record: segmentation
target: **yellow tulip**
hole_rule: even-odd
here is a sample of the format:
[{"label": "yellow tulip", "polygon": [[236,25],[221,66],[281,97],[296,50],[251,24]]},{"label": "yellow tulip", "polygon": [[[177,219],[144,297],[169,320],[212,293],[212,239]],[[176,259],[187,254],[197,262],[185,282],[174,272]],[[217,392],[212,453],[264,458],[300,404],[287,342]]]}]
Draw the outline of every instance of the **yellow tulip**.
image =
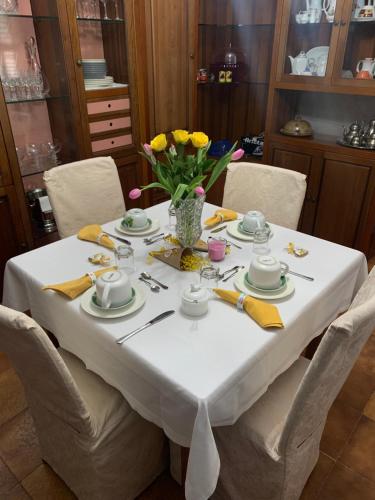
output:
[{"label": "yellow tulip", "polygon": [[172,131],[172,133],[173,137],[176,144],[183,144],[185,145],[189,140],[189,135],[188,131],[179,129]]},{"label": "yellow tulip", "polygon": [[150,144],[153,151],[159,152],[165,150],[167,146],[167,142],[166,135],[164,134],[159,134],[152,140]]},{"label": "yellow tulip", "polygon": [[189,136],[191,140],[194,147],[198,148],[202,148],[206,146],[208,144],[209,140],[208,136],[202,132],[194,132]]}]

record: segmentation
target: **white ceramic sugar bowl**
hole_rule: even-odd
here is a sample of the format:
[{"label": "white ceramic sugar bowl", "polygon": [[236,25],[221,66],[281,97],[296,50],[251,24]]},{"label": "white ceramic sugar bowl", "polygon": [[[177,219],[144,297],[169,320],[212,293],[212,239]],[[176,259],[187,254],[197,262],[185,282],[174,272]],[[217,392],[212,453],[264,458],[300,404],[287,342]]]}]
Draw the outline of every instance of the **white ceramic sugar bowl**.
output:
[{"label": "white ceramic sugar bowl", "polygon": [[181,305],[182,310],[186,315],[193,316],[201,316],[208,312],[208,303],[210,295],[209,291],[205,288],[198,284],[192,284],[183,291]]}]

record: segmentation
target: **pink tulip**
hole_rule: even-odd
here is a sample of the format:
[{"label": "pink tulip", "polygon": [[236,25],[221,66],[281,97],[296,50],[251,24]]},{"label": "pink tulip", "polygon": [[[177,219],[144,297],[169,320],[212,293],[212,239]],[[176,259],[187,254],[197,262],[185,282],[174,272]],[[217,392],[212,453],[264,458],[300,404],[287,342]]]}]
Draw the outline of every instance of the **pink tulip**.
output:
[{"label": "pink tulip", "polygon": [[205,193],[205,191],[203,187],[201,186],[199,186],[194,189],[196,190],[194,190],[198,197],[199,196],[203,196]]},{"label": "pink tulip", "polygon": [[240,149],[237,150],[233,152],[233,154],[231,156],[231,160],[234,161],[241,159],[244,154],[244,150],[240,148]]},{"label": "pink tulip", "polygon": [[141,195],[141,190],[137,188],[133,188],[129,193],[129,198],[132,200],[138,199]]},{"label": "pink tulip", "polygon": [[151,144],[146,143],[142,145],[144,146],[143,147],[146,154],[150,156],[154,153],[152,153],[152,149],[150,145]]}]

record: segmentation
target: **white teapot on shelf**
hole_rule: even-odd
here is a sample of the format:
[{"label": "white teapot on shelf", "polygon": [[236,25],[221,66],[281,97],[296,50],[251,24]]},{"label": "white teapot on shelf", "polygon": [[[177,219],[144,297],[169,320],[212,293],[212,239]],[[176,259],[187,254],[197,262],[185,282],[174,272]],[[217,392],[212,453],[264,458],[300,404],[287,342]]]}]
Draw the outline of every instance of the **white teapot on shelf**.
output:
[{"label": "white teapot on shelf", "polygon": [[308,59],[306,53],[302,51],[294,58],[290,55],[288,56],[291,62],[292,72],[292,74],[299,75],[303,74],[306,70]]},{"label": "white teapot on shelf", "polygon": [[368,71],[371,77],[375,78],[375,59],[369,58],[365,58],[365,59],[358,61],[356,69],[357,73],[361,71]]},{"label": "white teapot on shelf", "polygon": [[323,10],[325,14],[327,21],[331,23],[332,21],[333,23],[335,15],[336,7],[336,0],[323,0]]}]

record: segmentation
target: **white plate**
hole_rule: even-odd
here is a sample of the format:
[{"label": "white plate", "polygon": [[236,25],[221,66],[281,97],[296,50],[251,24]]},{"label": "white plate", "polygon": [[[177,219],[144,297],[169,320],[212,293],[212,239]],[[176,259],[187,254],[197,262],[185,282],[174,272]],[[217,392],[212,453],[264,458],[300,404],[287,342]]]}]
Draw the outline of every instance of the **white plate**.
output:
[{"label": "white plate", "polygon": [[324,76],[326,73],[326,69],[328,60],[329,52],[329,46],[319,46],[311,49],[306,53],[307,59],[312,59],[314,60],[316,65],[318,65],[318,61],[320,57],[325,57],[325,68],[324,75],[317,75],[320,76]]},{"label": "white plate", "polygon": [[257,292],[264,293],[262,292],[267,293],[269,292],[274,293],[284,291],[287,285],[286,276],[285,279],[281,278],[282,282],[282,283],[277,289],[273,290],[269,290],[262,288],[256,286],[251,283],[248,276],[248,273],[245,273],[245,284],[249,286],[253,290]]},{"label": "white plate", "polygon": [[245,284],[245,276],[248,270],[243,270],[238,273],[235,279],[234,284],[238,290],[242,292],[255,298],[266,300],[272,300],[285,298],[292,294],[295,288],[293,282],[288,275],[286,278],[287,283],[285,288],[280,291],[271,292],[273,291],[262,292],[258,289],[253,288]]},{"label": "white plate", "polygon": [[156,231],[160,228],[160,223],[158,219],[151,219],[152,222],[150,227],[141,231],[137,231],[137,232],[129,230],[128,230],[121,225],[121,221],[116,227],[116,230],[122,233],[133,236],[142,236],[150,234]]},{"label": "white plate", "polygon": [[111,310],[101,310],[96,307],[92,304],[92,296],[95,291],[95,286],[88,289],[81,297],[81,301],[80,303],[83,310],[90,315],[95,317],[111,319],[118,318],[132,314],[141,308],[145,302],[145,293],[135,284],[131,286],[133,286],[136,295],[133,304],[123,306],[123,308],[118,308]]},{"label": "white plate", "polygon": [[[250,234],[249,235],[245,234],[238,229],[239,220],[236,220],[231,222],[227,225],[226,232],[227,230],[228,234],[240,240],[245,241],[253,241],[253,234],[248,233]],[[272,228],[271,230],[270,237],[274,236],[273,235]]]}]

